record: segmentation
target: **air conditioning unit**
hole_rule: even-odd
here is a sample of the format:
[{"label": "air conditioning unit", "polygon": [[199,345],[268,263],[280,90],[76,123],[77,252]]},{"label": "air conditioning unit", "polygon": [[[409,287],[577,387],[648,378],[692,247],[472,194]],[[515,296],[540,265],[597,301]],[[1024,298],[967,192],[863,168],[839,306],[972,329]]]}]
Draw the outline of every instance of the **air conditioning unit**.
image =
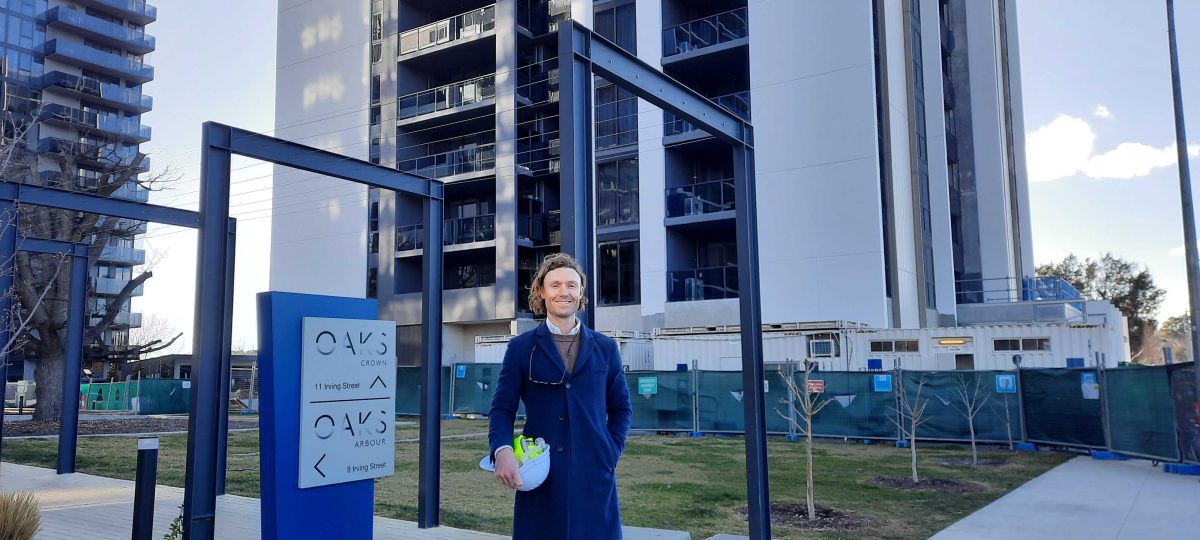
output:
[{"label": "air conditioning unit", "polygon": [[704,205],[702,200],[696,197],[689,197],[684,200],[684,214],[689,216],[703,214],[704,212]]},{"label": "air conditioning unit", "polygon": [[686,300],[698,300],[703,299],[703,289],[704,283],[702,279],[698,278],[686,278],[684,282]]},{"label": "air conditioning unit", "polygon": [[814,358],[819,357],[833,357],[835,354],[835,344],[834,340],[826,339],[815,339],[809,341],[809,356]]}]

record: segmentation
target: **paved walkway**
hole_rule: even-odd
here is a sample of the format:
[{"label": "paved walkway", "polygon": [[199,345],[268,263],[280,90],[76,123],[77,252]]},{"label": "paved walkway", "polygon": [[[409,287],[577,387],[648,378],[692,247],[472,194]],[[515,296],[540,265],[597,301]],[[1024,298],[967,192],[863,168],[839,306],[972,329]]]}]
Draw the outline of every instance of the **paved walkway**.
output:
[{"label": "paved walkway", "polygon": [[935,540],[1020,538],[1025,539],[1130,539],[1135,540],[1182,539],[1193,540],[1199,537],[1196,518],[1200,515],[1200,481],[1197,477],[1168,474],[1146,461],[1100,461],[1085,457],[1077,457],[1045,473],[933,536]]},{"label": "paved walkway", "polygon": [[[134,482],[78,473],[58,476],[53,470],[4,462],[0,466],[0,485],[5,492],[33,492],[38,495],[43,525],[35,539],[87,538],[91,540],[124,540],[130,538],[132,526]],[[260,507],[258,499],[232,495],[218,496],[217,504],[216,537],[225,540],[260,539]],[[485,540],[507,538],[502,536],[445,527],[418,529],[415,523],[376,516],[374,520],[374,537],[419,540]],[[159,485],[156,489],[156,500],[153,538],[161,538],[167,533],[169,524],[179,513],[183,498],[183,489]],[[625,527],[626,540],[690,540],[688,533]]]}]

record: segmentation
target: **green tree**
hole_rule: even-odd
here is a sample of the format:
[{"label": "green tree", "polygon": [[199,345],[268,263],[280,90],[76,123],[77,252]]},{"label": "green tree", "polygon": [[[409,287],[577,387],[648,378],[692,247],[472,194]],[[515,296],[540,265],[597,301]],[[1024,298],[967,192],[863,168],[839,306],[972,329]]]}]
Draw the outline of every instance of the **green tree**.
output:
[{"label": "green tree", "polygon": [[1111,253],[1106,253],[1097,260],[1088,258],[1081,261],[1076,255],[1070,254],[1061,261],[1037,266],[1037,276],[1061,277],[1082,293],[1086,298],[1094,300],[1108,300],[1127,317],[1131,349],[1136,357],[1140,352],[1149,326],[1151,334],[1157,325],[1155,318],[1166,292],[1157,286],[1150,272],[1136,263],[1116,256]]},{"label": "green tree", "polygon": [[1171,317],[1165,320],[1161,327],[1161,332],[1167,336],[1176,337],[1187,337],[1190,333],[1190,317],[1187,313],[1180,315]]}]

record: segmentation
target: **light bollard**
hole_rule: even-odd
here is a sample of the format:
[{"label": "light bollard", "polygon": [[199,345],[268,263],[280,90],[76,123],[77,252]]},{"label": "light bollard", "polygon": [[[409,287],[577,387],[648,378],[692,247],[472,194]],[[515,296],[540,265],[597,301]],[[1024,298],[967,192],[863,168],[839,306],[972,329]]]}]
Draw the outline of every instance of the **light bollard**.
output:
[{"label": "light bollard", "polygon": [[138,453],[136,470],[132,536],[132,540],[150,540],[152,535],[159,442],[159,437],[139,437],[138,442]]}]

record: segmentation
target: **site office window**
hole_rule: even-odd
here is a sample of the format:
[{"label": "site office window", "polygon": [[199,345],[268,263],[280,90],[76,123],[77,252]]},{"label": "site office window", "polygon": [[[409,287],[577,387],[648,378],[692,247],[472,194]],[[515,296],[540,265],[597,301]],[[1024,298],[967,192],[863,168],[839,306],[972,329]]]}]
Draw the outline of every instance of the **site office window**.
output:
[{"label": "site office window", "polygon": [[993,339],[993,350],[996,352],[1047,352],[1051,351],[1049,338],[1005,338],[1003,339]]},{"label": "site office window", "polygon": [[919,340],[874,340],[870,342],[870,352],[903,353],[920,353]]}]

